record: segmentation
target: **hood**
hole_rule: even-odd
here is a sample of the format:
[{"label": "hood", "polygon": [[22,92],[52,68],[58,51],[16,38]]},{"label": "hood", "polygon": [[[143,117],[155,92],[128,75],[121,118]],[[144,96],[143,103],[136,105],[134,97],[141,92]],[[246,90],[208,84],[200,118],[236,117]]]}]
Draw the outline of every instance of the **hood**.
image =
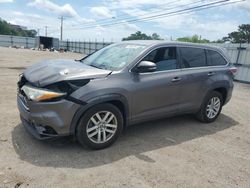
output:
[{"label": "hood", "polygon": [[105,77],[112,72],[109,70],[105,70],[96,68],[89,66],[77,61],[71,60],[48,60],[36,64],[28,68],[24,71],[24,75],[27,80],[33,84],[37,86],[41,87],[54,83],[66,80],[92,79]]}]

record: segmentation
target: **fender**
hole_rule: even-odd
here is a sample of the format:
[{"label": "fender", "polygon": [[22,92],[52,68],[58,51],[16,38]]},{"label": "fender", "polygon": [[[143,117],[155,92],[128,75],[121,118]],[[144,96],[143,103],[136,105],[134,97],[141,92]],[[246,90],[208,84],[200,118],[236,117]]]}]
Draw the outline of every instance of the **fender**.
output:
[{"label": "fender", "polygon": [[[201,104],[200,103],[200,107],[201,107],[205,98],[214,90],[220,88],[225,88],[227,92],[227,94],[228,96],[228,92],[230,88],[230,87],[234,87],[229,85],[231,84],[227,83],[229,82],[223,81],[219,81],[221,82],[216,82],[212,84],[212,86],[207,89],[203,97],[203,100]],[[227,95],[226,97],[227,99]]]},{"label": "fender", "polygon": [[98,96],[91,99],[87,101],[84,101],[85,105],[83,105],[78,109],[73,118],[71,122],[70,129],[70,133],[73,135],[75,135],[75,131],[78,123],[80,119],[87,110],[95,105],[111,101],[117,101],[121,102],[124,105],[125,111],[123,112],[124,116],[125,124],[124,128],[125,127],[128,125],[129,121],[129,116],[130,118],[129,112],[129,108],[127,99],[123,96],[124,95],[113,93],[115,94],[110,94]]}]

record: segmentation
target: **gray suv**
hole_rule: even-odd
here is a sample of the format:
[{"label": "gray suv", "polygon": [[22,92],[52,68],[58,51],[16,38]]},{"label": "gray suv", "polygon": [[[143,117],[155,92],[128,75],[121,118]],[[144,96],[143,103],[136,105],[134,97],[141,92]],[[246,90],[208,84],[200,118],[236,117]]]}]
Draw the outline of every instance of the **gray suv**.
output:
[{"label": "gray suv", "polygon": [[220,113],[222,108],[231,98],[233,86],[233,75],[237,70],[230,65],[228,57],[221,48],[196,44],[155,41],[130,41],[110,45],[80,60],[54,60],[38,63],[25,70],[20,76],[17,99],[18,106],[22,123],[29,132],[38,139],[45,139],[62,136],[74,135],[80,143],[94,149],[100,149],[112,145],[126,126],[137,123],[182,114],[195,114],[197,118],[203,122],[209,123],[214,121]]}]

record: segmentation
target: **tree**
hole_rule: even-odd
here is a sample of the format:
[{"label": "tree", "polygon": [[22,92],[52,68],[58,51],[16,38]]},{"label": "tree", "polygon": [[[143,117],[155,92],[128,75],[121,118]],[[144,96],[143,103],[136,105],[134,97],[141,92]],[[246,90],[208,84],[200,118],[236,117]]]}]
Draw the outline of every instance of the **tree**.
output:
[{"label": "tree", "polygon": [[229,33],[227,37],[223,37],[222,40],[222,41],[226,42],[228,41],[232,43],[250,43],[250,24],[243,24],[238,27],[238,31],[236,31]]},{"label": "tree", "polygon": [[152,35],[152,39],[155,40],[163,40],[159,37],[161,36],[156,33],[153,33]]},{"label": "tree", "polygon": [[231,41],[233,43],[240,43],[241,41],[242,36],[240,32],[236,31],[234,32],[232,32],[228,34],[228,41]]},{"label": "tree", "polygon": [[242,42],[244,43],[248,43],[249,45],[250,41],[250,24],[244,24],[240,25],[238,30],[240,34]]},{"label": "tree", "polygon": [[194,35],[191,37],[186,37],[178,38],[177,41],[184,42],[200,43],[209,43],[210,41],[206,39],[201,39],[201,35],[200,38],[198,35]]},{"label": "tree", "polygon": [[212,42],[214,43],[224,43],[229,41],[229,38],[228,37],[224,37],[221,39],[219,39],[215,41]]},{"label": "tree", "polygon": [[26,37],[35,37],[37,33],[35,30],[29,30],[17,29],[13,28],[10,24],[0,18],[0,34],[7,35],[21,36]]},{"label": "tree", "polygon": [[17,32],[11,28],[11,27],[6,21],[2,20],[0,20],[0,34],[9,35],[17,35]]},{"label": "tree", "polygon": [[157,33],[153,33],[152,36],[149,36],[144,33],[140,32],[142,31],[137,31],[136,33],[132,34],[131,35],[127,37],[122,39],[123,41],[132,40],[162,40],[158,34]]}]

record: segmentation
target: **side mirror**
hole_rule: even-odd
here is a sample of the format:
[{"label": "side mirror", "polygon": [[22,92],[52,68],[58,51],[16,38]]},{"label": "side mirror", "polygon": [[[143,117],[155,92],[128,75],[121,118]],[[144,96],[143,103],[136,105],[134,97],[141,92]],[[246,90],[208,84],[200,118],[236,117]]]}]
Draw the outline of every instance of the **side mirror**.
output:
[{"label": "side mirror", "polygon": [[152,72],[156,71],[157,67],[155,63],[148,61],[141,61],[137,66],[135,69],[135,72],[141,73],[148,72]]}]

